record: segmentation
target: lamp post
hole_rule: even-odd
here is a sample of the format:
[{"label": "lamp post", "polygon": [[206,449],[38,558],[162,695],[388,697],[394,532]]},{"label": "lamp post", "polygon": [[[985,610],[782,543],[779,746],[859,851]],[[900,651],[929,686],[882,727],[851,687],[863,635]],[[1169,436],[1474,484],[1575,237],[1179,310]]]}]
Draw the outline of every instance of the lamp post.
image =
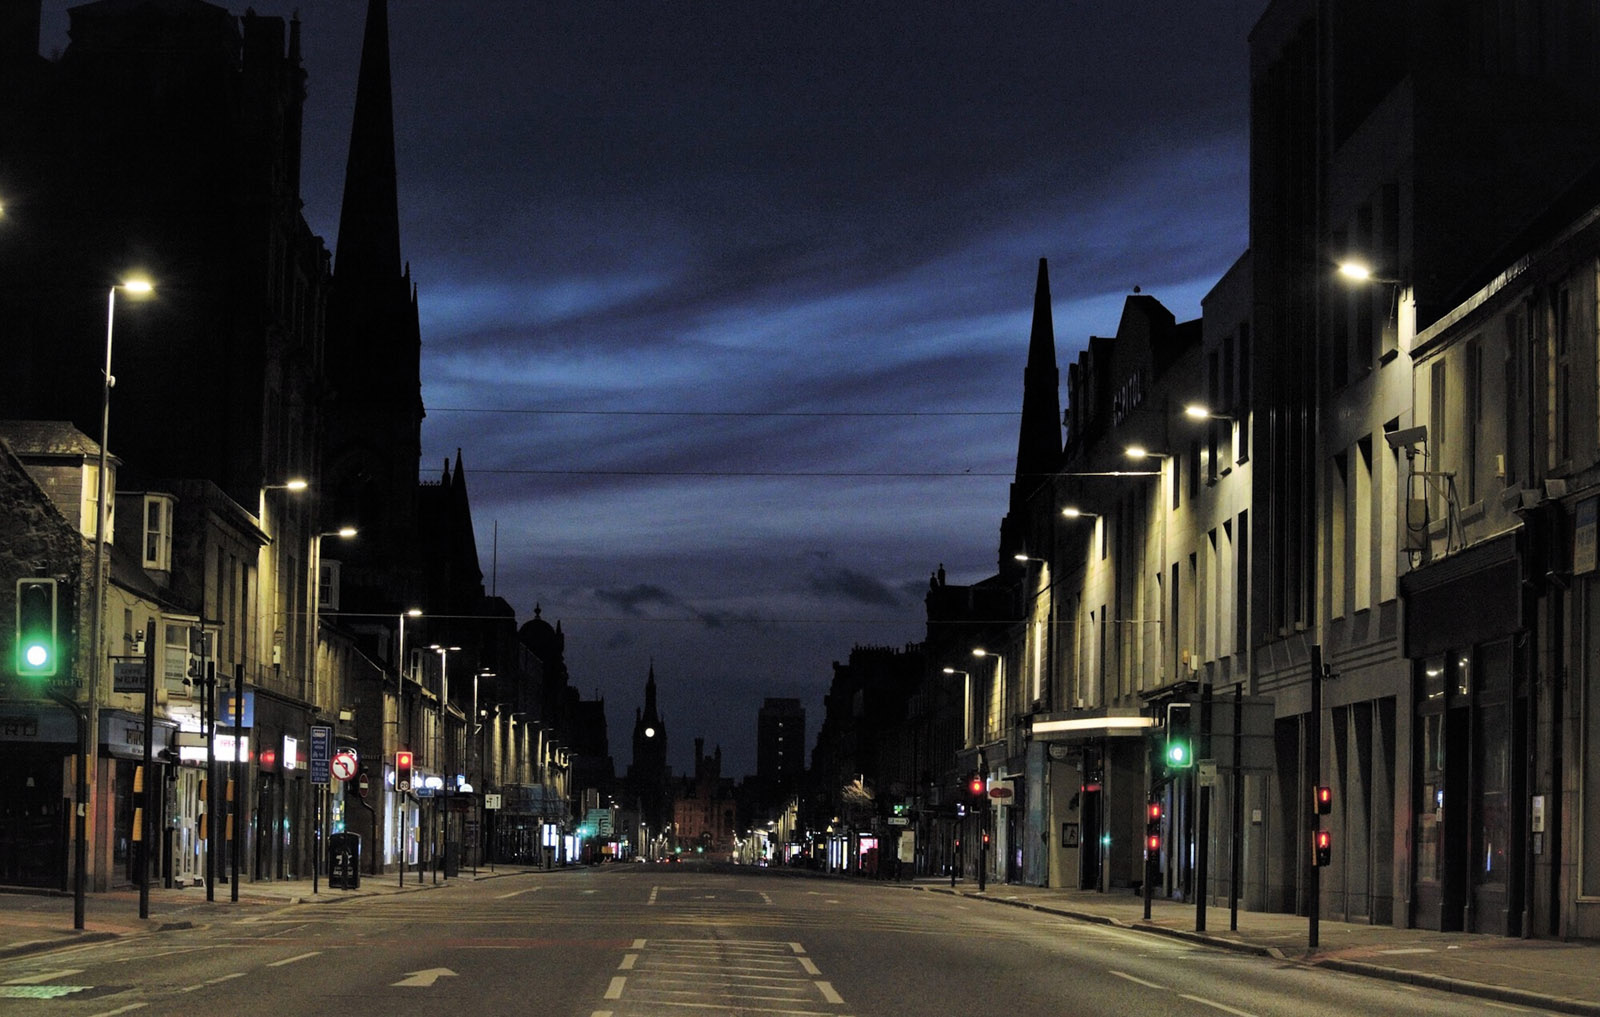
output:
[{"label": "lamp post", "polygon": [[[313,715],[317,713],[320,693],[317,650],[321,605],[320,571],[322,542],[325,537],[332,536],[347,540],[355,537],[358,531],[355,527],[346,525],[334,531],[317,533],[312,540],[312,552],[308,578],[311,588],[308,601],[312,606],[307,626],[307,666],[304,671],[309,675],[309,693],[303,697],[312,704]],[[328,785],[314,785],[314,812],[312,853],[313,893],[317,893],[317,880],[329,808]],[[332,874],[330,869],[330,886]]]},{"label": "lamp post", "polygon": [[404,643],[406,619],[410,618],[414,619],[423,616],[423,611],[415,606],[402,612],[398,615],[399,623],[395,663],[397,675],[401,682],[402,688],[405,675]]},{"label": "lamp post", "polygon": [[444,855],[448,853],[448,817],[449,783],[445,758],[445,751],[448,745],[445,729],[447,723],[449,699],[448,670],[448,656],[450,652],[460,651],[461,647],[433,644],[428,647],[438,653],[441,659],[441,674],[438,719],[436,730],[437,753],[435,759],[443,784],[438,790],[443,793],[438,796],[446,805],[442,810],[436,805],[434,812],[440,823],[440,835],[444,842],[434,870],[434,882],[438,881],[440,870],[445,868],[445,878],[449,878]]},{"label": "lamp post", "polygon": [[482,763],[483,755],[481,740],[484,726],[479,710],[479,682],[481,678],[492,678],[496,676],[495,671],[480,669],[473,675],[472,726],[469,732],[469,754],[467,772],[476,794],[475,809],[478,821],[478,832],[473,846],[472,863],[475,877],[484,836],[483,825],[482,796],[486,789]]},{"label": "lamp post", "polygon": [[108,446],[111,390],[116,382],[112,372],[112,359],[116,296],[119,289],[134,297],[153,293],[153,285],[145,278],[131,278],[109,287],[103,376],[101,426],[98,452],[94,566],[91,609],[91,658],[88,677],[87,705],[82,722],[85,728],[80,734],[76,798],[74,896],[74,929],[83,930],[87,865],[87,820],[91,747],[98,739],[98,698],[105,661],[103,649],[103,605],[108,567],[105,559],[107,530],[109,521]]}]

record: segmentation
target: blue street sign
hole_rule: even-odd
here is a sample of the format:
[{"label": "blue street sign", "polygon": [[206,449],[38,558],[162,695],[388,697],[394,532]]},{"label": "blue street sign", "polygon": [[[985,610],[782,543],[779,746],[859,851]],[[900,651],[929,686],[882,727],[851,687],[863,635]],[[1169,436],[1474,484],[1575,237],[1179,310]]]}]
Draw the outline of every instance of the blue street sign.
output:
[{"label": "blue street sign", "polygon": [[330,766],[332,755],[332,747],[333,729],[328,726],[314,725],[310,729],[309,763],[311,782],[315,785],[326,785],[330,783]]}]

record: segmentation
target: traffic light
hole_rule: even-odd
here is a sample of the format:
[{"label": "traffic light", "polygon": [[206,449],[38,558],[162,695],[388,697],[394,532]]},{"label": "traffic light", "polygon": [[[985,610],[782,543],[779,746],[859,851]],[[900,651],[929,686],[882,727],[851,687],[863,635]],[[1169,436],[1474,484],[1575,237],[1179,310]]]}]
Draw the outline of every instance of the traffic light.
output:
[{"label": "traffic light", "polygon": [[1169,770],[1193,768],[1195,754],[1192,734],[1190,729],[1191,703],[1172,702],[1166,705],[1165,747],[1163,757],[1165,767]]},{"label": "traffic light", "polygon": [[1331,813],[1332,799],[1332,791],[1330,786],[1317,786],[1314,791],[1314,810],[1316,815],[1327,815]]},{"label": "traffic light", "polygon": [[987,791],[985,778],[980,774],[973,774],[969,779],[967,783],[968,792],[971,797],[978,800],[984,799]]},{"label": "traffic light", "polygon": [[1147,802],[1147,817],[1146,846],[1147,854],[1152,856],[1160,852],[1161,844],[1163,807],[1161,803],[1157,801]]},{"label": "traffic light", "polygon": [[16,581],[16,674],[23,678],[48,678],[56,675],[59,667],[58,610],[58,581],[51,578],[24,578]]},{"label": "traffic light", "polygon": [[1313,866],[1324,867],[1331,864],[1331,832],[1323,830],[1314,831],[1313,840],[1314,849],[1313,856]]},{"label": "traffic light", "polygon": [[395,758],[395,770],[396,790],[402,792],[408,792],[412,789],[413,753],[409,751],[397,751]]}]

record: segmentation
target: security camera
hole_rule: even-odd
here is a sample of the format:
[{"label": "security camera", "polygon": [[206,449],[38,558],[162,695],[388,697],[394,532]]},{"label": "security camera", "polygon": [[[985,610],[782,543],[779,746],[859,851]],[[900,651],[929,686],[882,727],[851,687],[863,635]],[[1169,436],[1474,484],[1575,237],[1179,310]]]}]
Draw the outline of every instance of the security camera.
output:
[{"label": "security camera", "polygon": [[1407,448],[1425,442],[1427,437],[1427,430],[1425,426],[1416,426],[1385,433],[1385,438],[1389,446],[1394,449]]}]

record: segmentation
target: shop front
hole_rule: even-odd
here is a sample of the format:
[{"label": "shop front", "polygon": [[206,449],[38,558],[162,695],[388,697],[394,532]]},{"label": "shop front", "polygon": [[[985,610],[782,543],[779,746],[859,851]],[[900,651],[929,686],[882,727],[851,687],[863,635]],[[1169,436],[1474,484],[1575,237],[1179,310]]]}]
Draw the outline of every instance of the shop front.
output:
[{"label": "shop front", "polygon": [[1412,920],[1420,928],[1505,935],[1521,935],[1528,836],[1526,809],[1530,752],[1528,716],[1528,639],[1522,623],[1521,565],[1514,532],[1420,568],[1406,576],[1402,587],[1407,599],[1407,657],[1413,661],[1415,689],[1413,869]]},{"label": "shop front", "polygon": [[0,797],[0,885],[67,890],[71,843],[70,802],[78,738],[76,718],[65,707],[43,704],[7,703],[0,706],[0,782],[7,790]]}]

